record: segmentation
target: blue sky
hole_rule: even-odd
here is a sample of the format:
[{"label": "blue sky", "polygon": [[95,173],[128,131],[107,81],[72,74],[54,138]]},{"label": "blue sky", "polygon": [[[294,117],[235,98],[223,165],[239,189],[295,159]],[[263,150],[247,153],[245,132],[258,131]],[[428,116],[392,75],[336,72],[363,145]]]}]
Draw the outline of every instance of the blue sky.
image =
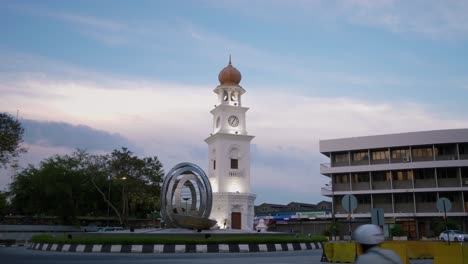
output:
[{"label": "blue sky", "polygon": [[[252,151],[252,189],[257,195],[257,203],[317,202],[321,200],[320,187],[329,181],[319,173],[319,163],[328,161],[317,151],[319,139],[425,130],[468,127],[466,100],[468,96],[468,1],[325,0],[269,1],[76,1],[2,1],[0,15],[0,111],[14,114],[19,108],[21,117],[34,132],[25,137],[29,152],[21,158],[21,164],[34,163],[54,153],[67,153],[87,141],[89,150],[104,152],[127,145],[140,155],[156,155],[161,159],[167,171],[178,162],[189,161],[207,167],[207,146],[203,141],[211,131],[211,110],[217,99],[212,90],[218,85],[217,76],[232,53],[233,63],[243,74],[241,85],[247,90],[243,103],[251,108],[247,114],[248,133],[255,135]],[[0,188],[9,183],[9,171],[3,171],[0,180]]]}]

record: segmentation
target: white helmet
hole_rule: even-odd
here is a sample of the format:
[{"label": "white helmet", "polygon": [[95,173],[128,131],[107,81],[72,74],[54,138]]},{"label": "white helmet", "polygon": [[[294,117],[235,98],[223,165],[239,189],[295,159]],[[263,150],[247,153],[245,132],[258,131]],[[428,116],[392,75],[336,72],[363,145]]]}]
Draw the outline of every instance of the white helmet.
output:
[{"label": "white helmet", "polygon": [[384,240],[384,235],[382,230],[379,226],[372,224],[366,224],[358,227],[354,232],[354,238],[358,243],[370,245],[376,245],[382,243]]}]

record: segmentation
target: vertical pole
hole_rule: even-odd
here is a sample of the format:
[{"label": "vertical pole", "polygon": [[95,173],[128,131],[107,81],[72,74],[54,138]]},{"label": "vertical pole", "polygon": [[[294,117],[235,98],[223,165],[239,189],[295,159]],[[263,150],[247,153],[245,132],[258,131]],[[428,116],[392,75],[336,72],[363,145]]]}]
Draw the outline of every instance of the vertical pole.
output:
[{"label": "vertical pole", "polygon": [[377,225],[381,226],[379,212],[379,210],[376,210],[377,216]]},{"label": "vertical pole", "polygon": [[110,210],[110,204],[109,206],[111,195],[111,179],[109,176],[108,185],[108,195],[107,212],[107,226],[109,226]]},{"label": "vertical pole", "polygon": [[[444,214],[445,226],[445,230],[448,231],[447,217],[446,210],[445,200],[441,201],[443,202]],[[447,231],[447,237],[448,245],[450,245],[450,235]]]},{"label": "vertical pole", "polygon": [[351,242],[352,239],[351,238],[352,233],[351,230],[351,213],[352,215],[351,208],[351,196],[349,196],[348,199],[348,204],[349,214],[348,219],[349,235],[349,241]]}]

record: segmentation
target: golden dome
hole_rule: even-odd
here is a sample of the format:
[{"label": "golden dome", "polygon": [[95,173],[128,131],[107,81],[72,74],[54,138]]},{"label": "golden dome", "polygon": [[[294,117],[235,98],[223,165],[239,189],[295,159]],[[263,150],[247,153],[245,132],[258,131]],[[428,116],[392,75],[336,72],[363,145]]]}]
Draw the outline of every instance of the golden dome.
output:
[{"label": "golden dome", "polygon": [[232,66],[231,61],[231,56],[229,59],[229,63],[226,67],[221,70],[218,76],[219,81],[221,85],[227,85],[231,84],[238,85],[240,82],[242,77],[240,72],[234,67]]}]

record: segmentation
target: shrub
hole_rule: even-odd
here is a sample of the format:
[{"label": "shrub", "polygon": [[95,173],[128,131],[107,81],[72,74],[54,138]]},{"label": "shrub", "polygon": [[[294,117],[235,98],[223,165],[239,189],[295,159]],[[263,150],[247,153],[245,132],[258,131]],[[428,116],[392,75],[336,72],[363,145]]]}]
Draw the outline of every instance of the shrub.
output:
[{"label": "shrub", "polygon": [[400,224],[394,224],[396,225],[392,225],[394,226],[390,228],[390,232],[391,236],[406,236],[406,233],[402,228]]}]

